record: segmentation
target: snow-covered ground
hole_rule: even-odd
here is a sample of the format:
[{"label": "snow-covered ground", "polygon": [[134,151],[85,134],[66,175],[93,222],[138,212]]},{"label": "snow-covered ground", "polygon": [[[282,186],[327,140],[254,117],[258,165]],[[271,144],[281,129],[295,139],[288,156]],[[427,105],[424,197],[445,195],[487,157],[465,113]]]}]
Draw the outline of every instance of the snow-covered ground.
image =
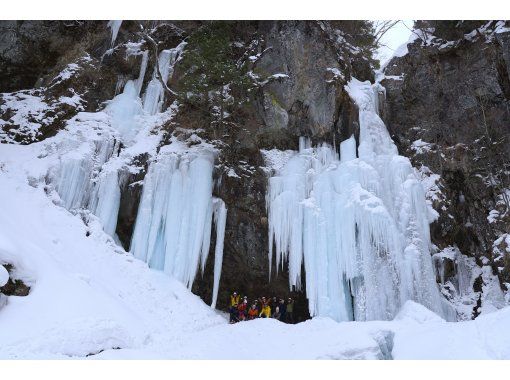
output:
[{"label": "snow-covered ground", "polygon": [[317,318],[294,326],[266,319],[229,325],[225,315],[212,309],[191,293],[182,284],[161,272],[149,269],[147,265],[122,249],[104,232],[98,220],[91,215],[73,214],[53,202],[53,198],[46,194],[44,182],[34,181],[40,159],[33,155],[40,143],[27,146],[0,144],[0,262],[15,264],[16,276],[32,287],[27,297],[9,297],[5,306],[0,309],[0,358],[86,358],[113,358],[288,359],[321,358],[325,359],[442,358],[510,359],[510,307],[480,317],[474,321],[452,323],[446,322],[420,305],[408,302],[393,321],[353,322],[338,323],[328,318]]}]

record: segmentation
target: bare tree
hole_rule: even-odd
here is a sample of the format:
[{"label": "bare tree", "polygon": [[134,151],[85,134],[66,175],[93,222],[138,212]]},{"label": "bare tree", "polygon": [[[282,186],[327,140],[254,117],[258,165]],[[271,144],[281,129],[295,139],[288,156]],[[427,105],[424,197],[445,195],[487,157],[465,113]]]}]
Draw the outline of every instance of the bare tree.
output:
[{"label": "bare tree", "polygon": [[[485,152],[490,164],[489,169],[489,174],[494,185],[498,192],[499,192],[508,212],[510,209],[510,200],[507,191],[510,187],[510,182],[507,167],[509,165],[508,158],[505,152],[504,146],[508,143],[506,134],[496,140],[491,127],[487,120],[486,113],[486,108],[488,105],[488,98],[482,94],[475,92],[477,103],[480,108],[482,119],[482,127],[483,127],[487,144]],[[492,174],[492,170],[496,170],[496,175]],[[501,170],[498,177],[497,169]]]},{"label": "bare tree", "polygon": [[151,50],[155,64],[156,71],[155,74],[156,77],[162,86],[163,89],[170,99],[177,97],[177,93],[172,90],[168,87],[167,83],[165,83],[161,74],[159,64],[159,41],[156,41],[151,35],[155,30],[155,28],[149,29],[144,28],[143,24],[139,22],[140,32],[136,33],[145,41],[151,46]]},{"label": "bare tree", "polygon": [[374,21],[374,26],[375,44],[378,45],[383,36],[390,30],[397,25],[403,21],[401,20],[379,20],[375,22]]},{"label": "bare tree", "polygon": [[425,43],[427,42],[429,34],[428,35],[429,31],[424,28],[420,28],[416,29],[414,28],[412,29],[408,27],[405,23],[402,24],[410,31],[414,34]]}]

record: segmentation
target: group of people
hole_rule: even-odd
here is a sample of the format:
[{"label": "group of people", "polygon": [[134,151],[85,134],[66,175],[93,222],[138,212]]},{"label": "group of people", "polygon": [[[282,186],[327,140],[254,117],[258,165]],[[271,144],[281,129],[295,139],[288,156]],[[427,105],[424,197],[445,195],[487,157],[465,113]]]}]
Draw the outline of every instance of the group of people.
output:
[{"label": "group of people", "polygon": [[294,308],[294,300],[289,297],[287,302],[282,298],[275,297],[271,298],[261,297],[252,301],[250,307],[249,305],[247,296],[242,297],[234,291],[230,297],[230,323],[234,323],[247,320],[252,320],[258,318],[273,318],[288,323],[294,323],[294,318],[293,314]]}]

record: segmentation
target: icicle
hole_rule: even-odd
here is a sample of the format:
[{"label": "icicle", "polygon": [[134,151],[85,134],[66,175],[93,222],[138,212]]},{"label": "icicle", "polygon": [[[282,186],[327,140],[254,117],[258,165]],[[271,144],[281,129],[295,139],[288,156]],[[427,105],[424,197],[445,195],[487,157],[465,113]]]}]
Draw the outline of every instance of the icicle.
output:
[{"label": "icicle", "polygon": [[111,30],[112,35],[111,38],[111,43],[110,48],[113,48],[120,28],[122,23],[122,20],[110,20],[107,25]]},{"label": "icicle", "polygon": [[[57,176],[52,178],[57,190],[67,209],[87,208],[100,219],[104,230],[114,238],[120,202],[119,174],[118,168],[108,169],[105,164],[119,147],[119,137],[126,146],[131,144],[142,125],[136,118],[142,113],[141,101],[138,96],[138,82],[142,83],[147,61],[147,51],[142,60],[139,79],[135,82],[131,80],[124,85],[123,92],[112,99],[105,109],[106,114],[110,115],[109,123],[117,132],[111,130],[107,124],[101,126],[101,132],[96,135],[91,134],[92,139],[87,142],[83,142],[79,148],[64,154],[60,157],[60,163]],[[89,117],[94,114],[85,114],[83,118]]]},{"label": "icicle", "polygon": [[139,72],[139,75],[135,82],[136,86],[136,97],[140,96],[141,90],[145,76],[146,71],[148,62],[148,51],[143,51],[142,56],[142,60]]},{"label": "icicle", "polygon": [[113,237],[115,234],[117,224],[117,220],[120,204],[121,193],[119,183],[119,175],[117,170],[111,170],[101,172],[94,188],[89,206],[90,211],[100,219],[104,231]]},{"label": "icicle", "polygon": [[91,160],[91,156],[87,155],[85,158],[81,157],[76,158],[67,156],[61,162],[60,171],[57,182],[56,189],[64,203],[65,208],[69,210],[75,209],[83,206],[86,202],[86,198],[90,185],[89,183],[92,169],[90,165]]},{"label": "icicle", "polygon": [[348,139],[347,139],[340,143],[340,154],[341,162],[344,162],[356,159],[356,142],[354,136],[352,136]]},{"label": "icicle", "polygon": [[[81,208],[87,208],[99,218],[105,232],[115,238],[115,233],[120,203],[120,181],[122,160],[129,159],[129,155],[117,161],[109,160],[114,152],[119,152],[120,141],[124,147],[131,147],[136,142],[135,138],[144,124],[143,118],[144,114],[141,100],[139,96],[143,83],[148,61],[148,51],[143,51],[138,79],[130,80],[123,84],[123,80],[119,80],[117,84],[118,90],[123,86],[123,91],[109,102],[103,113],[83,115],[84,120],[91,119],[93,130],[98,130],[97,134],[92,133],[86,136],[79,133],[81,139],[84,139],[76,149],[72,149],[60,157],[60,165],[50,173],[50,178],[61,198],[65,207],[70,210]],[[160,70],[165,82],[173,71],[173,65],[186,43],[182,43],[174,49],[166,50],[161,53],[159,61]],[[212,222],[212,207],[205,207],[207,214],[203,230],[206,232]],[[108,25],[112,30],[112,45],[121,23],[111,21]],[[164,258],[155,256],[151,265],[163,268]],[[203,250],[209,247],[208,239],[211,235],[206,233],[203,242]],[[159,111],[161,107],[153,104],[149,113],[153,114]],[[156,103],[162,100],[162,94],[156,96]],[[160,244],[160,241],[153,241],[154,245]],[[88,130],[89,125],[85,125],[83,130]],[[203,255],[201,265],[205,265]],[[194,277],[194,273],[186,276]]]},{"label": "icicle", "polygon": [[218,198],[213,198],[213,205],[214,209],[213,211],[214,217],[214,221],[216,228],[216,238],[215,255],[214,272],[213,293],[211,307],[215,309],[216,305],[222,268],[223,255],[224,239],[226,220],[226,216],[227,212],[225,204],[222,200]]}]

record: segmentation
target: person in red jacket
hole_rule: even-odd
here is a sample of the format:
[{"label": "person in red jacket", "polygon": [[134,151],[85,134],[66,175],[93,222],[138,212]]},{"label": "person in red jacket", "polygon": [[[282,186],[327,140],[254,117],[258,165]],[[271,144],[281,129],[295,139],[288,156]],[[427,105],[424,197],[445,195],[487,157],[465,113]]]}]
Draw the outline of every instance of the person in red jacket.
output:
[{"label": "person in red jacket", "polygon": [[244,321],[246,319],[247,307],[247,300],[244,300],[238,307],[238,317],[240,321]]},{"label": "person in red jacket", "polygon": [[248,320],[252,320],[256,318],[258,318],[259,311],[257,308],[256,304],[253,304],[248,311],[248,315],[247,318]]}]

